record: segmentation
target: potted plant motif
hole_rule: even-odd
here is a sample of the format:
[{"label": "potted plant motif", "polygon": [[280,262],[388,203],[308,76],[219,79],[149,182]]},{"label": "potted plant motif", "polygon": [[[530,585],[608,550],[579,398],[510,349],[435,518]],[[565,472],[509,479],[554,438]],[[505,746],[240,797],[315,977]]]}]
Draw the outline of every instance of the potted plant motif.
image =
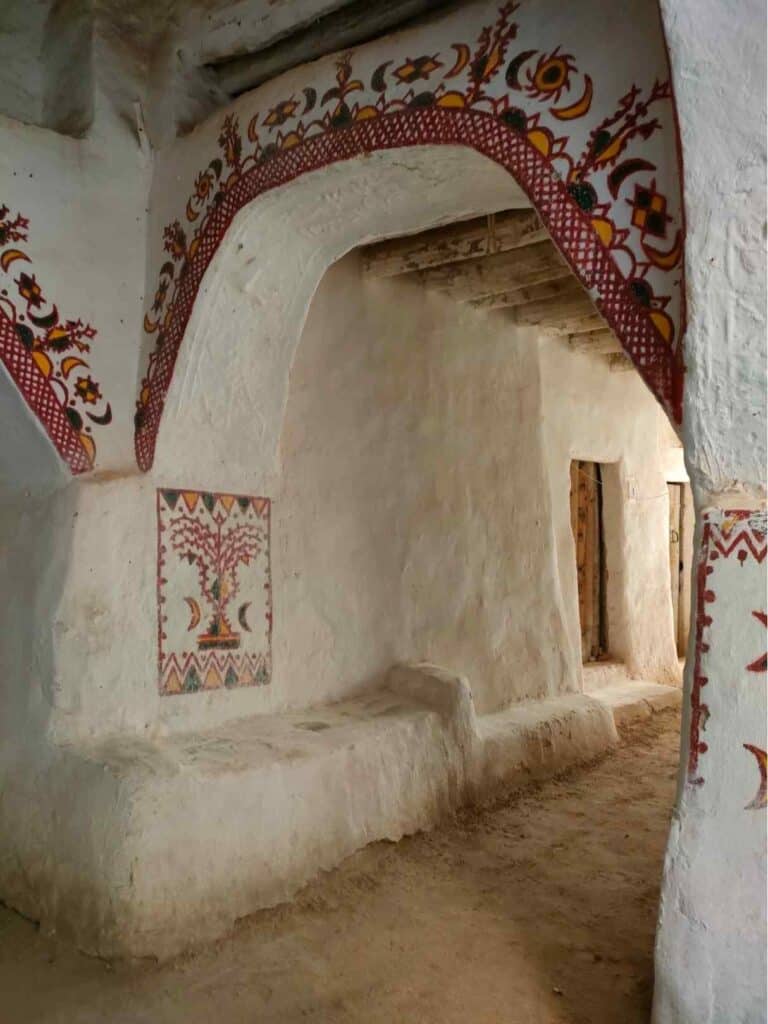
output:
[{"label": "potted plant motif", "polygon": [[[240,633],[234,631],[227,613],[228,607],[239,591],[238,568],[255,560],[263,549],[264,535],[263,528],[252,522],[234,523],[228,526],[229,512],[220,506],[213,512],[214,498],[210,495],[211,501],[206,503],[216,527],[210,526],[189,512],[181,511],[170,522],[170,538],[172,546],[179,556],[197,567],[201,594],[210,607],[211,615],[207,630],[197,636],[198,648],[202,650],[217,649],[237,649],[240,644]],[[187,598],[193,610],[193,622],[199,619],[199,609],[194,598]],[[239,619],[243,623],[246,604],[240,610]]]}]

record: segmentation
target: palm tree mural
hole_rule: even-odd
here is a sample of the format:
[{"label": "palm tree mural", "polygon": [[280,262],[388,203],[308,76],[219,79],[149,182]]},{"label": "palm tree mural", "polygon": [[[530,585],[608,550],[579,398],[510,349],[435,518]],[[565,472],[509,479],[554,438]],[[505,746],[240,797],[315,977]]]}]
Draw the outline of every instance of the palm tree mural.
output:
[{"label": "palm tree mural", "polygon": [[[211,615],[207,630],[197,636],[198,649],[232,649],[240,646],[240,634],[233,630],[226,610],[239,591],[238,569],[243,565],[247,566],[260,555],[265,543],[265,529],[255,522],[243,521],[227,525],[231,511],[216,501],[215,495],[203,495],[203,501],[211,517],[208,524],[190,512],[182,510],[171,519],[169,526],[171,545],[180,558],[197,567],[201,594],[210,607]],[[190,630],[198,624],[202,615],[195,598],[186,598],[193,615]],[[241,627],[249,629],[245,615],[249,601],[239,608],[238,616]]]}]

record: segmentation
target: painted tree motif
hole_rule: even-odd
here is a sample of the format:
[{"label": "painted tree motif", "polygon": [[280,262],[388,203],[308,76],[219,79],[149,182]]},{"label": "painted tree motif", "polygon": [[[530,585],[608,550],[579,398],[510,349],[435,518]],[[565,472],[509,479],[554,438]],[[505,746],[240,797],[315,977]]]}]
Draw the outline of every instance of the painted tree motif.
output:
[{"label": "painted tree motif", "polygon": [[[208,525],[190,512],[181,510],[169,523],[171,545],[180,558],[197,567],[201,593],[212,612],[207,631],[197,635],[198,649],[228,649],[240,647],[240,634],[233,630],[227,614],[228,607],[239,591],[238,569],[243,565],[248,565],[260,555],[265,543],[265,529],[257,523],[245,521],[226,527],[228,512],[222,508],[213,511],[213,499],[211,495],[210,517],[215,526]],[[196,626],[202,616],[195,598],[187,597],[193,617],[190,629]],[[242,628],[249,629],[245,615],[248,603],[239,607],[238,618]]]}]

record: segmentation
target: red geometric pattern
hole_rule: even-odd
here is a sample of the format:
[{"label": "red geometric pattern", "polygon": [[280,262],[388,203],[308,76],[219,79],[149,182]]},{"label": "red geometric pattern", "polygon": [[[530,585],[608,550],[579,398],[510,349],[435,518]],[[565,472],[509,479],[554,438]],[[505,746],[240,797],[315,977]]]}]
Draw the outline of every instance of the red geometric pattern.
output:
[{"label": "red geometric pattern", "polygon": [[78,433],[71,424],[59,397],[30,354],[21,342],[13,321],[6,312],[4,307],[0,306],[0,359],[31,410],[41,423],[61,457],[69,466],[73,474],[79,474],[92,468],[91,462],[81,443]]},{"label": "red geometric pattern", "polygon": [[418,145],[465,145],[492,159],[511,173],[531,200],[552,237],[582,284],[591,290],[597,306],[618,337],[646,383],[676,422],[681,422],[683,366],[656,329],[648,309],[637,302],[627,283],[584,213],[546,159],[526,138],[486,111],[432,107],[424,109],[406,109],[311,137],[287,149],[281,150],[244,173],[211,211],[195,252],[185,264],[162,335],[162,346],[156,350],[137,420],[135,443],[138,466],[145,471],[151,467],[163,407],[180,347],[202,278],[237,212],[257,197],[312,170],[375,151]]},{"label": "red geometric pattern", "polygon": [[[708,747],[701,734],[706,728],[710,715],[709,705],[702,700],[702,691],[710,683],[703,671],[703,656],[709,652],[708,631],[713,621],[710,607],[716,600],[716,594],[708,581],[714,572],[713,564],[720,559],[735,559],[742,567],[751,558],[756,564],[762,564],[768,551],[768,542],[766,530],[766,515],[765,511],[733,510],[724,512],[720,521],[709,513],[705,515],[697,574],[695,621],[695,646],[693,679],[691,697],[691,710],[688,767],[688,781],[694,785],[701,785],[704,781],[699,772],[700,757],[707,752]],[[746,670],[753,670],[752,665],[746,665]]]}]

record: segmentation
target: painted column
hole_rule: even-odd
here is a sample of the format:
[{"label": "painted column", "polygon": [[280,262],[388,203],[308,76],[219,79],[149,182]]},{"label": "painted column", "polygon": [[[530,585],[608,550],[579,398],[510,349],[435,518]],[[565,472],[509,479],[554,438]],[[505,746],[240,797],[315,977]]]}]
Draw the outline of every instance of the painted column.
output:
[{"label": "painted column", "polygon": [[654,1024],[762,1024],[766,1019],[766,852],[765,766],[766,734],[766,543],[764,506],[766,485],[765,306],[765,8],[756,0],[661,0],[682,137],[687,234],[686,267],[689,320],[685,343],[686,372],[684,422],[686,461],[697,501],[699,562],[695,580],[694,618],[688,658],[680,788],[667,853],[657,941]]},{"label": "painted column", "polygon": [[765,1020],[766,932],[766,667],[766,511],[708,509],[700,529],[693,630],[687,682],[691,688],[683,729],[684,775],[668,846],[658,939],[654,1022],[661,1023],[687,1021],[742,1021],[756,1024]]}]

